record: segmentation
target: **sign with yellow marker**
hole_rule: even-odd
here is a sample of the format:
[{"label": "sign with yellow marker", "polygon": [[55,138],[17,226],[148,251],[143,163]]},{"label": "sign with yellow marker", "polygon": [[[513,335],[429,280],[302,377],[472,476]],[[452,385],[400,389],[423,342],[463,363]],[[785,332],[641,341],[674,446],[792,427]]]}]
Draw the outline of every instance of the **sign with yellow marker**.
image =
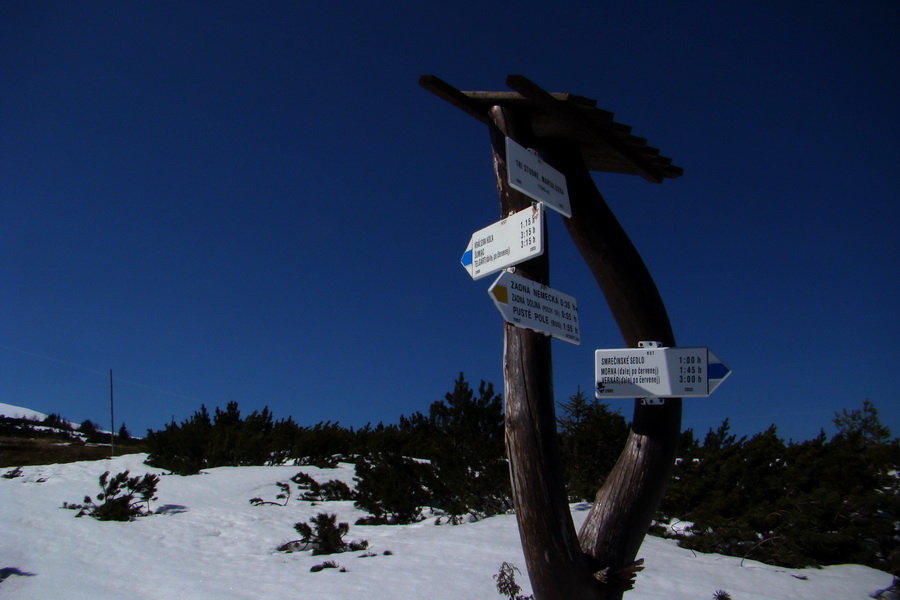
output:
[{"label": "sign with yellow marker", "polygon": [[504,271],[495,281],[487,291],[506,322],[511,323],[518,327],[535,330],[576,345],[580,344],[580,333],[576,298],[507,271]]}]

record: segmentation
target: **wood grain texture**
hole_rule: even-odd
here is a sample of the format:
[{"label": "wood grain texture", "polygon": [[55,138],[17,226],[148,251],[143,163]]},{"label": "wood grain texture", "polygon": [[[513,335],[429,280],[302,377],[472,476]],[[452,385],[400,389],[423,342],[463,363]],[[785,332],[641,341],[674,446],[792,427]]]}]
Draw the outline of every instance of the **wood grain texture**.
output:
[{"label": "wood grain texture", "polygon": [[[586,600],[603,598],[603,590],[593,577],[580,547],[570,512],[564,484],[561,457],[558,442],[552,380],[551,337],[504,323],[504,347],[505,433],[514,505],[528,571],[535,597],[539,600],[560,599]],[[520,143],[529,143],[527,127],[510,109],[496,107],[489,112],[492,123],[491,134],[501,218],[531,206],[531,200],[508,185],[505,152],[505,136],[508,135]],[[545,240],[545,254],[515,267],[516,274],[545,285],[549,284],[549,243]]]}]

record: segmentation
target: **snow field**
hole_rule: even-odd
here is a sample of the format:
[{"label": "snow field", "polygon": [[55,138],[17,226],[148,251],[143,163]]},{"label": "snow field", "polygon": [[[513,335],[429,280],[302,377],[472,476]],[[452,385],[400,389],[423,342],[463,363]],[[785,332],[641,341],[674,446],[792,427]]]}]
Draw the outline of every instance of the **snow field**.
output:
[{"label": "snow field", "polygon": [[[500,599],[492,577],[506,560],[524,572],[516,578],[526,594],[530,590],[514,515],[504,515],[458,526],[435,525],[433,519],[406,526],[355,526],[355,521],[365,514],[348,501],[313,504],[292,497],[287,506],[250,505],[249,498],[276,499],[277,485],[302,470],[321,483],[335,478],[353,485],[353,465],[341,464],[336,470],[296,466],[216,468],[192,477],[161,475],[153,515],[127,523],[101,522],[60,508],[64,502],[81,503],[85,495],[97,496],[99,476],[107,470],[114,474],[128,469],[132,475],[163,472],[142,464],[147,455],[138,454],[108,460],[23,468],[23,477],[0,480],[0,568],[17,570],[0,583],[0,596],[18,600],[72,599],[117,600],[125,597],[144,600],[236,600],[287,597],[311,599],[366,598],[370,600],[422,599],[437,600]],[[627,600],[708,600],[718,588],[728,591],[734,600],[841,600],[866,599],[871,591],[888,586],[891,575],[866,567],[851,564],[820,569],[791,570],[718,555],[705,555],[678,548],[674,541],[648,537],[641,549],[646,569],[638,576],[636,589],[625,596]],[[369,540],[369,550],[321,556],[303,552],[288,554],[275,551],[280,544],[298,538],[292,524],[310,519],[320,512],[336,513],[339,521],[351,524],[347,540]],[[348,572],[330,569],[311,574],[311,566],[334,560]],[[574,506],[573,513],[577,528],[587,515],[582,506]]]}]

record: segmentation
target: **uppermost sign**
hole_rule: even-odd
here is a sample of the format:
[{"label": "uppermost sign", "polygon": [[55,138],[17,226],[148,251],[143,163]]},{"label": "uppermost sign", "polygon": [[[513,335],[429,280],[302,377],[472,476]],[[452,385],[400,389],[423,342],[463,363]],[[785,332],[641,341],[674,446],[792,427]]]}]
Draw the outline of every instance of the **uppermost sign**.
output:
[{"label": "uppermost sign", "polygon": [[511,187],[557,211],[567,217],[572,216],[565,176],[560,172],[545,162],[536,154],[507,137],[506,142],[506,149],[508,181]]}]

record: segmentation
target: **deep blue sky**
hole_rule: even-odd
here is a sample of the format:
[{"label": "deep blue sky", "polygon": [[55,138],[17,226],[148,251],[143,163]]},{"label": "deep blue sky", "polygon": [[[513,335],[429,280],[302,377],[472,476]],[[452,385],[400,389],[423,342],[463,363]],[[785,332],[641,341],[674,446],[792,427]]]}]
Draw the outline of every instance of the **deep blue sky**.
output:
[{"label": "deep blue sky", "polygon": [[[443,397],[461,370],[475,387],[482,378],[502,389],[502,319],[485,292],[494,276],[474,283],[458,262],[471,234],[499,219],[487,127],[418,87],[418,76],[431,72],[462,89],[504,90],[507,74],[523,74],[546,89],[588,95],[685,169],[684,177],[655,185],[635,176],[599,174],[594,178],[656,278],[681,346],[709,346],[734,373],[711,398],[686,400],[685,425],[702,434],[729,418],[735,432],[752,435],[775,423],[784,438],[808,439],[830,424],[835,412],[872,399],[895,435],[900,434],[898,382],[898,210],[900,117],[900,3],[884,1],[840,2],[535,2],[11,2],[0,3],[0,402],[108,423],[108,369],[115,373],[116,417],[137,434],[235,399],[245,414],[264,406],[307,425],[327,419],[351,426],[395,421]],[[593,387],[593,351],[623,345],[604,300],[556,214],[549,211],[552,286],[580,300],[582,345],[553,341],[556,400]],[[632,401],[612,402],[630,417]]]}]

